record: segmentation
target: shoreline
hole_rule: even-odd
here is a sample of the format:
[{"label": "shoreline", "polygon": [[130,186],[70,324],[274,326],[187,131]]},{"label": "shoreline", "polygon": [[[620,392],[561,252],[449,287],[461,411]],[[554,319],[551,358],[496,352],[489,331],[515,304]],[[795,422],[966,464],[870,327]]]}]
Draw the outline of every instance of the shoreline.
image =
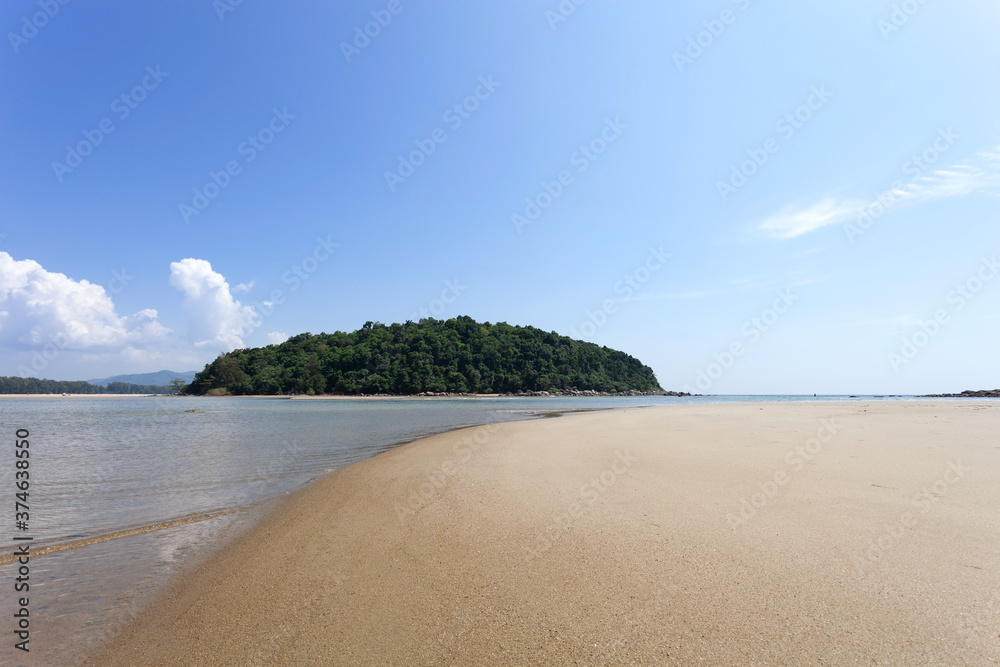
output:
[{"label": "shoreline", "polygon": [[[162,423],[169,424],[172,419],[194,434],[203,422],[210,428],[262,412],[266,420],[271,413],[292,429],[274,430],[307,447],[313,442],[324,451],[301,465],[283,475],[284,463],[274,458],[261,459],[252,469],[239,462],[240,443],[226,457],[234,457],[234,468],[220,467],[219,472],[236,481],[247,475],[247,482],[236,482],[212,491],[215,502],[196,502],[193,507],[176,505],[163,493],[140,519],[125,512],[97,527],[79,521],[44,536],[35,535],[31,553],[54,581],[38,600],[47,600],[34,626],[43,630],[31,646],[55,664],[79,664],[80,657],[67,649],[76,644],[76,654],[86,654],[81,645],[96,646],[123,619],[139,608],[177,572],[183,572],[230,540],[231,532],[220,533],[211,526],[255,523],[267,508],[331,470],[415,440],[494,419],[527,419],[557,408],[597,408],[598,404],[551,404],[506,415],[453,401],[447,405],[396,403],[343,404],[349,415],[407,414],[413,417],[393,427],[372,423],[369,432],[362,417],[353,419],[356,437],[347,440],[332,434],[326,443],[299,436],[295,407],[282,402],[226,401],[221,403],[150,401],[141,397],[110,402],[118,407],[99,406],[103,401],[60,401],[61,396],[41,401],[8,401],[12,414],[35,415],[25,423],[42,424],[37,417],[57,411],[77,414],[147,414],[155,420],[158,414],[177,413]],[[151,489],[175,485],[159,466],[148,469]],[[13,547],[0,553],[0,567],[15,568]],[[49,440],[72,440],[73,427],[48,434]],[[314,424],[322,425],[323,413],[342,420],[325,409],[308,411]],[[257,439],[246,451],[259,453],[268,439]],[[190,408],[202,408],[197,418],[179,414]],[[121,561],[122,569],[116,576],[106,564]],[[139,437],[145,445],[155,445],[158,440]],[[14,655],[0,650],[0,663]],[[91,474],[83,467],[78,476],[85,479]],[[214,518],[222,507],[228,517]],[[68,571],[85,578],[62,576]],[[311,432],[323,439],[325,432]],[[272,486],[272,472],[279,488]],[[167,436],[175,431],[159,429]],[[211,444],[204,436],[199,442]],[[101,619],[97,626],[90,619]],[[207,533],[217,537],[203,539]]]},{"label": "shoreline", "polygon": [[977,393],[959,394],[905,395],[876,395],[864,394],[822,395],[816,396],[805,394],[773,395],[769,394],[750,395],[738,394],[644,394],[554,394],[542,395],[527,393],[522,395],[512,394],[357,395],[226,395],[222,396],[162,394],[115,394],[111,393],[91,394],[0,394],[1,398],[156,398],[229,399],[236,398],[311,401],[320,400],[424,400],[447,399],[509,399],[542,398],[564,399],[571,398],[638,398],[731,399],[758,398],[762,403],[779,396],[786,396],[801,401],[784,401],[815,403],[836,399],[855,402],[871,401],[886,402],[904,401],[953,402],[995,401],[1000,399],[1000,395]]},{"label": "shoreline", "polygon": [[156,394],[119,394],[105,393],[83,394],[75,394],[67,393],[65,396],[59,392],[55,394],[0,394],[0,398],[16,398],[20,399],[27,398],[31,399],[36,398],[115,398],[128,397],[145,398],[163,396],[168,395]]},{"label": "shoreline", "polygon": [[[803,662],[823,657],[839,662],[981,662],[1000,659],[993,630],[1000,619],[1000,569],[995,547],[1000,538],[989,510],[1000,503],[1000,450],[994,445],[1000,410],[995,402],[881,401],[874,402],[695,404],[593,412],[467,428],[419,440],[325,475],[286,498],[247,532],[174,580],[125,630],[89,658],[86,664],[191,664],[210,655],[216,664],[298,664],[334,660],[340,664],[585,662],[589,664]],[[919,495],[923,486],[942,492],[934,498]],[[946,474],[957,457],[960,473]]]}]

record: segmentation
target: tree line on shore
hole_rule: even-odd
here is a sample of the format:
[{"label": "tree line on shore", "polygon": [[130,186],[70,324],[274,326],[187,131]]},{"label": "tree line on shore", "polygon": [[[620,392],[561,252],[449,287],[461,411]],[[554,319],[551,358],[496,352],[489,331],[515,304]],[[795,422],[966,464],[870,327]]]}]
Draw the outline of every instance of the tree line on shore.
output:
[{"label": "tree line on shore", "polygon": [[60,381],[48,379],[41,379],[32,377],[0,376],[0,394],[156,394],[173,393],[174,389],[168,386],[148,385],[142,385],[120,382],[112,382],[105,386],[96,385],[83,381]]},{"label": "tree line on shore", "polygon": [[184,391],[197,395],[372,394],[412,395],[426,392],[471,393],[500,393],[526,391],[590,390],[602,392],[661,391],[652,369],[626,353],[530,327],[483,323],[464,316],[443,321],[430,318],[390,325],[368,322],[358,331],[297,335],[282,343],[259,348],[241,349],[223,354],[205,367]]}]

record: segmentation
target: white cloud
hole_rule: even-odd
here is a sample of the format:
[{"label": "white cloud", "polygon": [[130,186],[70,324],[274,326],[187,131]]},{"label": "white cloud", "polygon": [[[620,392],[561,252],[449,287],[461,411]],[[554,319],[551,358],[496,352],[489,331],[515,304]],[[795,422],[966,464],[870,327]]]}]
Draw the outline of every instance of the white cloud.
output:
[{"label": "white cloud", "polygon": [[[896,183],[885,193],[891,201],[891,207],[982,193],[1000,195],[1000,147],[975,154],[969,162],[934,171],[905,184]],[[861,208],[875,202],[849,198],[827,196],[820,202],[807,207],[791,206],[768,218],[758,225],[758,230],[775,239],[784,240],[795,238],[830,225],[846,223],[857,219]]]},{"label": "white cloud", "polygon": [[49,271],[34,260],[15,260],[7,252],[0,252],[0,348],[9,351],[1,357],[5,364],[0,374],[34,375],[64,379],[149,371],[164,367],[193,368],[205,363],[207,356],[245,346],[242,339],[261,324],[257,313],[234,298],[224,277],[214,271],[207,261],[189,258],[171,264],[170,284],[184,293],[184,306],[191,321],[186,339],[179,338],[159,322],[157,310],[147,308],[131,314],[118,314],[111,292],[100,285]]},{"label": "white cloud", "polygon": [[156,310],[146,309],[129,316],[118,316],[112,300],[103,287],[85,280],[76,281],[61,273],[49,272],[34,260],[14,260],[7,252],[0,252],[0,345],[13,348],[28,349],[54,345],[61,349],[92,351],[120,351],[124,348],[139,348],[162,339],[170,331],[159,323]]},{"label": "white cloud", "polygon": [[189,336],[197,347],[208,347],[225,351],[230,351],[244,346],[242,337],[260,325],[260,317],[252,307],[243,305],[233,297],[228,284],[222,275],[214,271],[207,260],[187,258],[170,264],[171,273],[169,281],[172,286],[184,293],[184,306],[189,316]]},{"label": "white cloud", "polygon": [[864,203],[856,200],[839,200],[833,197],[828,197],[808,208],[794,207],[789,207],[761,223],[758,229],[771,237],[783,240],[794,238],[817,230],[828,225],[839,224],[856,217],[858,208]]},{"label": "white cloud", "polygon": [[233,292],[242,293],[247,293],[251,291],[254,286],[255,281],[251,281],[248,283],[242,283],[238,284],[233,288]]},{"label": "white cloud", "polygon": [[281,332],[276,331],[272,332],[268,332],[267,337],[268,341],[272,344],[279,344],[284,342],[290,338],[288,334]]}]

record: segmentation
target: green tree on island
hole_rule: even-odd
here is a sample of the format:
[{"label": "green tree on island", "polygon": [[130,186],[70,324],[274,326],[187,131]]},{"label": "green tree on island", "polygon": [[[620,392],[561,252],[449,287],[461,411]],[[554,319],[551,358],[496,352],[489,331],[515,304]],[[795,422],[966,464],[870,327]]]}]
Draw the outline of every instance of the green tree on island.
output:
[{"label": "green tree on island", "polygon": [[185,391],[194,394],[385,394],[410,395],[424,392],[495,393],[526,391],[590,390],[608,392],[639,391],[662,391],[651,369],[629,354],[531,327],[483,323],[464,316],[443,321],[432,319],[388,325],[369,322],[353,333],[299,334],[278,345],[223,353],[198,374]]}]

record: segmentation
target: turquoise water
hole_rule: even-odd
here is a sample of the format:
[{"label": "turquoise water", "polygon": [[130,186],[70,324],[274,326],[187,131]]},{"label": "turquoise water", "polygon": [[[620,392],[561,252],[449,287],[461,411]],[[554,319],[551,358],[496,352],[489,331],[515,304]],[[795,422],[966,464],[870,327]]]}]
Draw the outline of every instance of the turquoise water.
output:
[{"label": "turquoise water", "polygon": [[[408,440],[464,426],[539,417],[552,412],[695,403],[876,400],[872,397],[714,396],[704,397],[558,398],[472,398],[297,400],[256,398],[74,397],[0,398],[0,429],[11,441],[17,428],[30,430],[31,467],[30,526],[34,550],[50,545],[74,547],[31,559],[31,653],[26,656],[9,648],[11,641],[0,645],[0,660],[5,664],[74,664],[84,648],[99,640],[180,567],[253,518],[259,505],[298,488],[320,474],[370,457]],[[13,564],[0,567],[0,618],[10,619],[13,610]],[[14,496],[14,460],[12,454],[5,473],[0,462],[1,489]],[[83,546],[77,542],[138,528],[140,533]],[[10,552],[14,533],[12,508],[3,532],[3,552]],[[170,527],[177,519],[193,519],[192,523]]]}]

